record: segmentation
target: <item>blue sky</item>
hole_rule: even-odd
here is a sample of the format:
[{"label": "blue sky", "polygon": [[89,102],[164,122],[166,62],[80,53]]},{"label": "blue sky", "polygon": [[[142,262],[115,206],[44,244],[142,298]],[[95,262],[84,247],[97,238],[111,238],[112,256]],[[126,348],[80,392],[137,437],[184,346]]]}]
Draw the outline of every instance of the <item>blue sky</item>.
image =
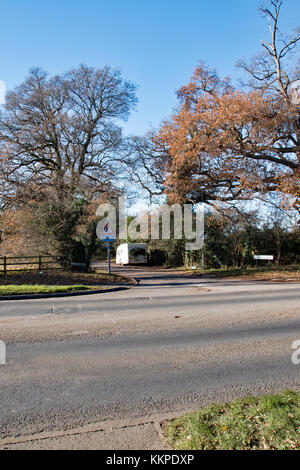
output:
[{"label": "blue sky", "polygon": [[[9,90],[23,81],[31,67],[40,66],[52,74],[59,73],[81,63],[100,67],[107,64],[121,69],[124,76],[138,85],[138,107],[124,127],[126,133],[142,134],[152,126],[157,127],[163,118],[168,116],[176,104],[175,91],[188,81],[198,61],[202,60],[215,67],[221,75],[230,75],[236,80],[241,73],[235,69],[236,60],[257,54],[260,50],[259,40],[268,38],[267,22],[256,12],[259,2],[255,0],[111,0],[14,0],[0,2],[0,26],[1,56],[0,79],[5,81]],[[281,21],[282,29],[287,31],[300,25],[300,0],[285,0]]]}]

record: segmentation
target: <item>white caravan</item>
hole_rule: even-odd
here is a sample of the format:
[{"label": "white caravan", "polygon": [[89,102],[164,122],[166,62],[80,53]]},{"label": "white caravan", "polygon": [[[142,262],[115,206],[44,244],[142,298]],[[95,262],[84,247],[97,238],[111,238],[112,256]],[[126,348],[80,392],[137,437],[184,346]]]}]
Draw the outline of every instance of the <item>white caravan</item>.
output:
[{"label": "white caravan", "polygon": [[147,264],[148,261],[147,256],[147,245],[143,243],[126,243],[118,246],[116,253],[116,264],[122,265],[133,264]]}]

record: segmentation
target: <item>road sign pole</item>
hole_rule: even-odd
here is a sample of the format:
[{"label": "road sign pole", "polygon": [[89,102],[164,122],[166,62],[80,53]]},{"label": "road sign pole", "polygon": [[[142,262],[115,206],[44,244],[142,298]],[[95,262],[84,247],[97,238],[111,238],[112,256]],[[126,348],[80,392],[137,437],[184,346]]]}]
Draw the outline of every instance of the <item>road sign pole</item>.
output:
[{"label": "road sign pole", "polygon": [[110,243],[116,241],[115,231],[116,230],[112,231],[108,223],[107,222],[102,231],[100,233],[100,227],[98,231],[98,227],[99,223],[97,226],[97,235],[100,239],[102,242],[106,242],[107,252],[107,254],[108,274],[111,274],[111,248]]},{"label": "road sign pole", "polygon": [[111,274],[111,255],[110,242],[107,242],[107,254],[108,270],[108,274]]}]

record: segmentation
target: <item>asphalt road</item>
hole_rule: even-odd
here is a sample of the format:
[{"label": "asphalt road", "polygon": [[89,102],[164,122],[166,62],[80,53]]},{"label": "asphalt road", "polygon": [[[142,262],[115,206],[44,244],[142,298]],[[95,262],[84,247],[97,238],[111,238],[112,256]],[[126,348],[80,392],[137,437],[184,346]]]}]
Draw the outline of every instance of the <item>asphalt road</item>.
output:
[{"label": "asphalt road", "polygon": [[0,367],[0,437],[38,432],[44,430],[62,429],[108,419],[145,416],[155,413],[192,410],[213,401],[228,400],[237,396],[300,387],[300,367],[291,363],[292,342],[300,339],[300,284],[294,283],[230,281],[190,278],[175,272],[164,272],[130,268],[125,271],[140,278],[140,285],[126,291],[73,298],[0,302],[0,338],[7,342],[7,364]]}]

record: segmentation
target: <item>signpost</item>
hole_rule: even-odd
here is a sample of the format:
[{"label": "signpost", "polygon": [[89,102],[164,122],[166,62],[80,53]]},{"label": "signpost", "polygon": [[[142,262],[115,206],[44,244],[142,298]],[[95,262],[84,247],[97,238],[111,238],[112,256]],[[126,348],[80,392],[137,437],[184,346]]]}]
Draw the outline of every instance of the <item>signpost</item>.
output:
[{"label": "signpost", "polygon": [[102,233],[101,234],[101,241],[106,242],[107,252],[108,272],[108,274],[111,274],[111,250],[110,243],[115,241],[116,238],[114,233],[109,226],[108,223],[107,223],[104,228]]},{"label": "signpost", "polygon": [[274,259],[274,256],[272,255],[254,255],[254,259],[259,260],[269,260],[269,261]]},{"label": "signpost", "polygon": [[270,262],[270,261],[274,260],[274,256],[272,255],[254,255],[254,259],[256,260],[256,267],[258,267],[258,260],[266,260]]}]

